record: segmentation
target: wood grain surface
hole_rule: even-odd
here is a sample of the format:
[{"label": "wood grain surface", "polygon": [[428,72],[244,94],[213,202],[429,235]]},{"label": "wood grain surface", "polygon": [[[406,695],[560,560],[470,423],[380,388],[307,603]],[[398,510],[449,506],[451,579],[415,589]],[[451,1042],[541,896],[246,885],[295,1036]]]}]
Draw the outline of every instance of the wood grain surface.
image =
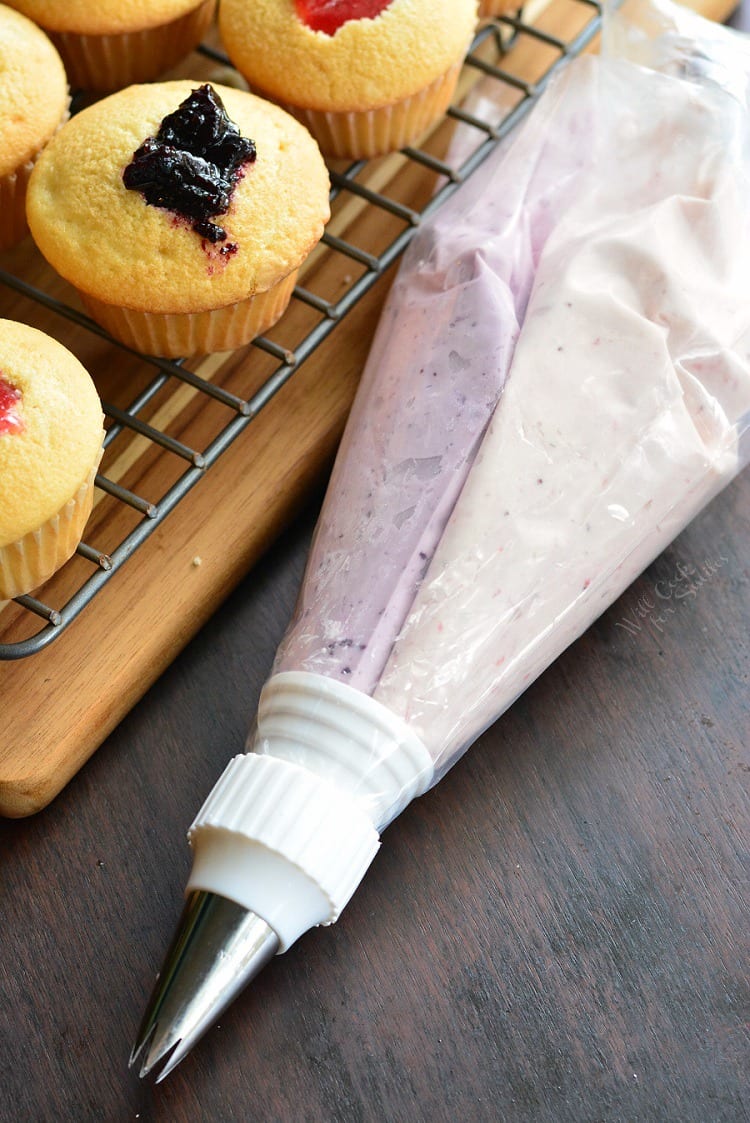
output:
[{"label": "wood grain surface", "polygon": [[[739,1123],[750,1118],[748,1016],[748,781],[750,777],[750,479],[747,473],[724,492],[593,627],[480,740],[436,789],[415,803],[389,828],[372,869],[335,928],[312,932],[270,966],[164,1085],[142,1083],[126,1069],[127,1055],[176,916],[189,863],[184,830],[228,758],[242,745],[263,682],[295,601],[318,499],[298,500],[305,510],[48,808],[30,820],[0,821],[0,1123],[157,1121],[167,1123],[443,1123]],[[638,611],[688,567],[704,576],[691,597],[668,599],[662,614]],[[70,690],[68,722],[76,721],[76,695]]]}]

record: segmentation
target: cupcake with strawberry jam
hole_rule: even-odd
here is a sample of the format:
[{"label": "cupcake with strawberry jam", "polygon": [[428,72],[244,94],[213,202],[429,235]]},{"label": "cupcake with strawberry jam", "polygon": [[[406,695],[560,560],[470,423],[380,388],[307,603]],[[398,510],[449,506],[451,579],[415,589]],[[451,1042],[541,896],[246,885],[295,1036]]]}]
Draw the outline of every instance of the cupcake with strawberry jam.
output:
[{"label": "cupcake with strawberry jam", "polygon": [[471,42],[477,19],[477,0],[252,0],[222,0],[219,17],[222,39],[233,62],[254,89],[292,111],[309,128],[326,154],[343,157],[364,158],[379,155],[416,141],[442,116],[453,94],[463,58]]},{"label": "cupcake with strawberry jam", "polygon": [[103,418],[98,396],[88,372],[66,348],[40,331],[20,323],[0,319],[0,602],[31,591],[50,577],[75,551],[92,507],[95,474],[102,452]]}]

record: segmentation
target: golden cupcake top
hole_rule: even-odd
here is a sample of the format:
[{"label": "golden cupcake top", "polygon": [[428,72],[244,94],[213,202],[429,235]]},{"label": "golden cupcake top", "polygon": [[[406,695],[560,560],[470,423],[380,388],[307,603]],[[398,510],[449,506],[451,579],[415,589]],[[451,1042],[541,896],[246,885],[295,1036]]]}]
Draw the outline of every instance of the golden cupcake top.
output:
[{"label": "golden cupcake top", "polygon": [[[63,127],[39,159],[29,183],[26,214],[35,242],[54,268],[80,290],[104,302],[143,312],[175,314],[221,308],[266,290],[296,269],[319,239],[329,214],[327,171],[314,140],[303,127],[284,111],[246,92],[221,86],[211,87],[228,114],[227,137],[209,139],[202,155],[185,149],[181,135],[202,135],[204,106],[183,110],[198,94],[195,82],[180,81],[129,87],[84,110]],[[215,162],[221,163],[232,136],[252,143],[252,154],[241,160],[218,210],[194,213],[184,202],[193,184],[197,193],[213,190]],[[165,163],[156,155],[153,170],[148,167],[151,151],[161,145],[177,153],[165,162],[175,165],[176,179],[162,184]],[[173,124],[178,111],[198,114],[188,128]]]},{"label": "golden cupcake top", "polygon": [[[357,0],[342,0],[341,9],[355,14],[333,31],[317,30],[315,25],[332,26],[320,15],[326,4],[309,0],[222,0],[219,15],[220,32],[227,50],[238,69],[267,94],[280,101],[322,111],[359,111],[384,106],[419,92],[462,59],[471,42],[477,20],[477,1],[471,0],[378,0],[363,7]],[[378,9],[377,15],[358,17],[357,11]]]},{"label": "golden cupcake top", "polygon": [[0,5],[0,176],[8,174],[31,159],[53,134],[67,109],[68,91],[66,76],[59,55],[46,35],[28,19],[4,5]]},{"label": "golden cupcake top", "polygon": [[106,35],[119,34],[148,29],[180,18],[198,6],[201,0],[9,0],[11,6],[48,30],[56,32],[69,32],[87,35]]},{"label": "golden cupcake top", "polygon": [[103,436],[103,418],[99,399],[91,378],[77,359],[62,345],[41,331],[13,321],[0,320],[0,548],[35,530],[57,514],[85,482],[98,458]]}]

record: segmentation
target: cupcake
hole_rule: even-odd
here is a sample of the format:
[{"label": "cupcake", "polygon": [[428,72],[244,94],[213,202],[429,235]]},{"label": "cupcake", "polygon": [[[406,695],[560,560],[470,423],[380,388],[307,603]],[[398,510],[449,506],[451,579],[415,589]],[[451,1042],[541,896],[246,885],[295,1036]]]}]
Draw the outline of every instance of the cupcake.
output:
[{"label": "cupcake", "polygon": [[50,264],[77,289],[89,313],[118,339],[139,350],[174,357],[236,348],[269,328],[286,309],[299,267],[320,238],[329,214],[327,172],[315,142],[301,125],[282,110],[242,90],[180,81],[130,87],[93,105],[71,119],[48,146],[32,174],[26,210],[33,237]]},{"label": "cupcake", "polygon": [[237,0],[222,0],[219,16],[221,37],[233,62],[254,89],[289,109],[309,128],[327,155],[358,159],[379,155],[415,141],[443,115],[453,94],[463,59],[471,42],[477,19],[477,0]]},{"label": "cupcake", "polygon": [[186,56],[198,45],[210,25],[217,0],[64,0],[9,0],[10,5],[33,20],[49,34],[63,59],[71,85],[102,92],[112,91],[133,83],[152,80]]},{"label": "cupcake", "polygon": [[28,179],[36,157],[67,115],[69,103],[67,81],[61,60],[48,38],[30,20],[0,4],[0,250],[8,249],[22,239],[27,231],[25,216],[25,198]]},{"label": "cupcake", "polygon": [[29,592],[49,578],[76,550],[92,506],[95,473],[102,453],[103,419],[99,398],[88,373],[66,348],[42,332],[14,321],[0,320],[0,601]]}]

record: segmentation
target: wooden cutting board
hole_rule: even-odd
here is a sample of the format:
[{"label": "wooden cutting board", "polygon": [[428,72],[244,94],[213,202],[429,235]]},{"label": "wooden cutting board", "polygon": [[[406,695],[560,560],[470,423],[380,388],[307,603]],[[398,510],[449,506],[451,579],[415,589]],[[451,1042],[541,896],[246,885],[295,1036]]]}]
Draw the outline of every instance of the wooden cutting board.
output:
[{"label": "wooden cutting board", "polygon": [[[156,531],[60,637],[43,651],[19,661],[0,663],[0,814],[23,817],[47,805],[223,600],[300,508],[328,470],[363,366],[389,280],[386,275],[342,322]],[[33,323],[56,336],[76,353],[92,373],[105,400],[114,403],[130,401],[144,364],[73,324],[6,290],[1,290],[0,315]],[[173,457],[158,452],[139,437],[115,440],[105,459],[105,474],[146,497],[163,495],[176,470]],[[218,422],[191,387],[182,385],[151,405],[152,420],[192,447],[204,448]],[[202,375],[248,396],[265,375],[242,353],[209,357],[194,368]],[[397,176],[399,199],[421,205],[434,187],[434,174],[392,157],[372,166],[380,190]],[[49,270],[28,240],[0,263],[7,271],[72,304],[70,289]],[[109,541],[119,541],[131,515],[100,497],[85,538],[106,552]],[[550,62],[547,46],[523,37],[503,64],[516,75],[533,81]],[[537,26],[567,41],[582,26],[582,5],[555,0],[538,17]],[[338,255],[322,252],[312,258],[304,284],[335,292],[349,266]],[[364,245],[382,217],[371,208],[348,205],[336,218],[339,232],[356,232],[356,244]],[[89,564],[76,557],[45,589],[45,600],[62,602],[80,582],[79,567]],[[0,614],[0,642],[11,642],[23,633],[25,612],[11,604]],[[724,19],[732,9],[731,0],[707,0],[694,6],[713,18]],[[205,60],[194,58],[190,75],[207,77]],[[294,308],[288,316],[303,318],[306,310]]]}]

